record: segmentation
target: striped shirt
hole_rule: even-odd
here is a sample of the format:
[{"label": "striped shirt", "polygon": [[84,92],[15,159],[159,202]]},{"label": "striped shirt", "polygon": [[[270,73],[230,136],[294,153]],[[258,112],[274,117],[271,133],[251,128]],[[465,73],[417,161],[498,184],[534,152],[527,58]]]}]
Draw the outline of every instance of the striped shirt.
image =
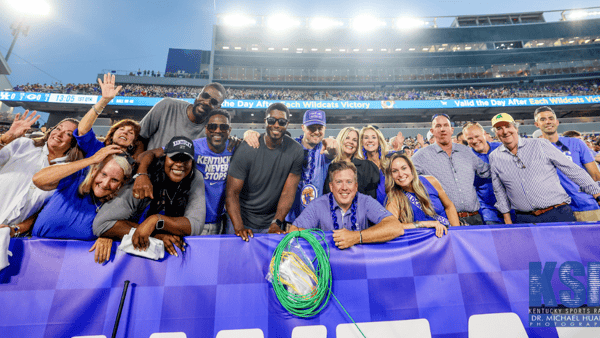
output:
[{"label": "striped shirt", "polygon": [[436,143],[420,150],[417,154],[413,155],[412,160],[419,175],[429,175],[433,176],[441,183],[442,187],[455,206],[458,212],[471,212],[478,211],[480,206],[474,185],[474,181],[475,175],[484,178],[490,178],[489,165],[476,156],[469,147],[461,144],[452,143],[452,151],[450,156]]},{"label": "striped shirt", "polygon": [[492,181],[497,201],[496,208],[502,213],[507,213],[512,209],[526,212],[544,208],[563,203],[570,203],[571,199],[562,187],[557,172],[557,168],[574,182],[581,187],[583,191],[591,195],[600,193],[600,188],[587,172],[570,160],[546,139],[527,139],[519,138],[517,155],[513,155],[503,144],[490,154],[490,162],[492,173]]}]

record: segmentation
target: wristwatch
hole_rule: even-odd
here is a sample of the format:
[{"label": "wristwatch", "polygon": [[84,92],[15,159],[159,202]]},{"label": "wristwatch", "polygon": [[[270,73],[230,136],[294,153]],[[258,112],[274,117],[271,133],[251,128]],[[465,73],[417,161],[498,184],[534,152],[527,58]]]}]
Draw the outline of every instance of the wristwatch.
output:
[{"label": "wristwatch", "polygon": [[158,216],[158,220],[155,226],[155,228],[156,230],[160,230],[164,229],[164,221],[161,217],[160,215],[156,215]]},{"label": "wristwatch", "polygon": [[279,226],[282,230],[283,228],[284,223],[280,220],[278,219],[274,219],[271,224],[275,223],[278,227]]}]

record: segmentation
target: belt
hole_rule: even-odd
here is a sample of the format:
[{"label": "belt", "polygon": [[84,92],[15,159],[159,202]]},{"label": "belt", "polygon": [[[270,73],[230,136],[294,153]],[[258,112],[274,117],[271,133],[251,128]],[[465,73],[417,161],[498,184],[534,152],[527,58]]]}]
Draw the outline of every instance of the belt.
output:
[{"label": "belt", "polygon": [[473,212],[458,212],[458,217],[461,218],[477,215],[479,214],[479,211],[475,211]]},{"label": "belt", "polygon": [[563,203],[545,208],[541,209],[537,209],[532,211],[516,211],[516,213],[521,214],[525,214],[537,216],[541,215],[551,210],[562,206],[567,205],[567,203],[565,202]]}]

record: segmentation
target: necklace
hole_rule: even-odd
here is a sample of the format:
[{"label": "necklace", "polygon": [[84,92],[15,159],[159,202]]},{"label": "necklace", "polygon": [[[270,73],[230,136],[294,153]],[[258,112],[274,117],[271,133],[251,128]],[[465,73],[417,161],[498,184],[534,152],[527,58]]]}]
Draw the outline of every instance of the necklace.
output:
[{"label": "necklace", "polygon": [[99,204],[96,202],[96,198],[97,199],[93,193],[91,195],[92,202],[96,208],[95,209],[96,213],[98,213],[104,202],[99,201],[98,200]]},{"label": "necklace", "polygon": [[[355,195],[355,196],[352,203],[350,208],[351,214],[351,230],[356,231],[358,227],[357,218],[356,220],[357,204],[357,196],[359,195]],[[334,229],[337,230],[339,229],[339,224],[338,224],[336,212],[333,200],[333,193],[329,193],[329,202],[331,215],[333,222]]]},{"label": "necklace", "polygon": [[[316,155],[316,151],[317,145],[312,149],[307,151],[305,157],[305,161],[306,165],[302,172],[302,181],[305,183],[310,183],[313,177],[315,170]],[[303,135],[295,139],[295,140],[301,144],[302,144]]]}]

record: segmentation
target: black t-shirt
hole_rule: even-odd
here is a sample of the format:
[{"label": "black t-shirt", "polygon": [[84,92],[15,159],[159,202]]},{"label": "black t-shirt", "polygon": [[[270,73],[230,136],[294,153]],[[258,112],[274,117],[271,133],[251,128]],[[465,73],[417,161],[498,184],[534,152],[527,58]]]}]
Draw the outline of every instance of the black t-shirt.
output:
[{"label": "black t-shirt", "polygon": [[259,139],[260,147],[256,149],[243,142],[236,151],[231,160],[228,175],[244,181],[244,185],[240,194],[241,217],[245,228],[264,229],[269,227],[275,215],[278,203],[286,180],[290,173],[301,176],[304,157],[303,147],[289,136],[284,136],[282,145],[274,149],[269,149],[264,143],[264,133]]}]

